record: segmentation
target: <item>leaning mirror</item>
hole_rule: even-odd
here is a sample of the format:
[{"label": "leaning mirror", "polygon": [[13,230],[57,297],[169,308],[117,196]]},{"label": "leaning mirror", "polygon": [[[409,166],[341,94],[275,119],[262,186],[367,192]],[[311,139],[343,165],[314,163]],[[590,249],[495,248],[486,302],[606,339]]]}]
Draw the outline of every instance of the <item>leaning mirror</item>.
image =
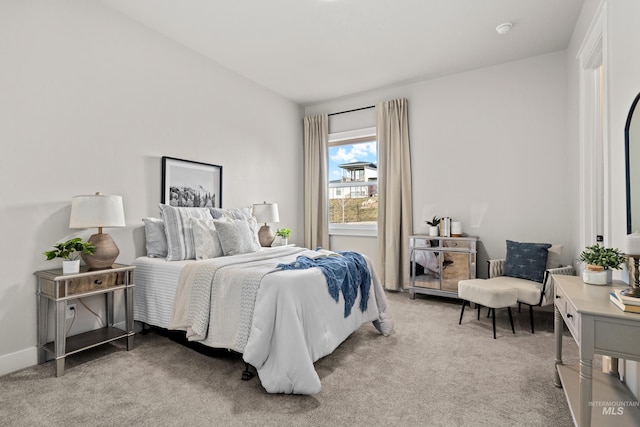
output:
[{"label": "leaning mirror", "polygon": [[638,94],[632,104],[627,119],[625,127],[625,148],[626,170],[626,187],[627,209],[627,235],[633,232],[640,231],[640,112],[636,113],[636,106],[640,98],[640,94]]}]

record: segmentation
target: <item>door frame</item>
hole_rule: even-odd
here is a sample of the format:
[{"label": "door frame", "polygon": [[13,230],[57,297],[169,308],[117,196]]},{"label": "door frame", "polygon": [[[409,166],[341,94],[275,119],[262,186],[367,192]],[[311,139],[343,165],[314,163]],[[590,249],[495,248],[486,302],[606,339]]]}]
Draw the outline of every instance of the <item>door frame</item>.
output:
[{"label": "door frame", "polygon": [[608,245],[611,239],[610,212],[611,201],[610,180],[610,153],[608,129],[608,93],[606,67],[607,62],[606,37],[606,17],[607,3],[603,0],[593,19],[577,55],[579,64],[580,98],[579,104],[580,118],[580,248],[596,243],[596,234],[602,234],[604,238],[603,245]]}]

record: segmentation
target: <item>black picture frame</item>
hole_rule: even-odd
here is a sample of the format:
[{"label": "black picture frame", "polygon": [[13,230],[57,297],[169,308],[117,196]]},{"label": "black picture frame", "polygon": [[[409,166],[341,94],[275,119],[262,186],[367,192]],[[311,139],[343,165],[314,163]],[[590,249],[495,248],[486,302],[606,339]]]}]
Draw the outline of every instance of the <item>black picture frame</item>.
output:
[{"label": "black picture frame", "polygon": [[222,166],[218,165],[163,156],[162,161],[162,176],[161,203],[177,207],[222,207]]}]

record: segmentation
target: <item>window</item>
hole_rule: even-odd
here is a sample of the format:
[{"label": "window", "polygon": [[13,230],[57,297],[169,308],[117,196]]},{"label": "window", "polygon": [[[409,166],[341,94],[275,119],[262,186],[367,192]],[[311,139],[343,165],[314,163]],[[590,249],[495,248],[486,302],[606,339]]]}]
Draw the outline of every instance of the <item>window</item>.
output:
[{"label": "window", "polygon": [[360,130],[333,134],[329,135],[328,157],[329,215],[329,234],[344,234],[375,235],[377,228],[378,197],[377,174],[377,143],[374,127]]}]

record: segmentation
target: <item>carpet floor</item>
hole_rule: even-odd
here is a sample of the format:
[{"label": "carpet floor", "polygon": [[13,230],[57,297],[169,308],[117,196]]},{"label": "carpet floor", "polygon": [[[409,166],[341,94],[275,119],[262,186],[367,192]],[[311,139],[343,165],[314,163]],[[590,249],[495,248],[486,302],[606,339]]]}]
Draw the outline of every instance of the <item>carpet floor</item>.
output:
[{"label": "carpet floor", "polygon": [[[135,335],[135,349],[127,352],[122,343],[108,344],[67,357],[65,376],[55,378],[53,361],[0,377],[0,419],[3,426],[283,426],[573,426],[563,390],[553,385],[554,359],[553,312],[546,310],[536,311],[536,333],[529,332],[528,310],[514,311],[515,335],[511,332],[506,310],[497,310],[497,340],[492,337],[491,321],[485,311],[478,322],[474,311],[467,308],[462,324],[458,325],[460,302],[444,298],[419,296],[413,301],[407,293],[388,293],[396,334],[382,337],[371,324],[364,325],[332,353],[314,364],[322,382],[322,391],[315,395],[271,395],[265,392],[256,376],[250,381],[240,380],[244,365],[239,354],[184,345],[175,334],[158,331]],[[564,363],[577,363],[578,347],[566,332],[563,337]]]}]

